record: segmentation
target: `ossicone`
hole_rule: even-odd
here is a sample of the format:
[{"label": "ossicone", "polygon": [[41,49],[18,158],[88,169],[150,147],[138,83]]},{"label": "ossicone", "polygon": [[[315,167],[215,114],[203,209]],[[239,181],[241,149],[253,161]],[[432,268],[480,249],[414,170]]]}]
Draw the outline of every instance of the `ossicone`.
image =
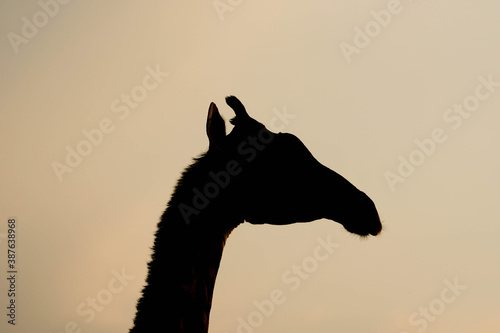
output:
[{"label": "ossicone", "polygon": [[236,117],[231,120],[231,123],[235,124],[235,122],[238,122],[246,120],[250,118],[245,108],[239,99],[234,96],[228,96],[227,95],[226,100],[227,105],[231,107],[235,113]]}]

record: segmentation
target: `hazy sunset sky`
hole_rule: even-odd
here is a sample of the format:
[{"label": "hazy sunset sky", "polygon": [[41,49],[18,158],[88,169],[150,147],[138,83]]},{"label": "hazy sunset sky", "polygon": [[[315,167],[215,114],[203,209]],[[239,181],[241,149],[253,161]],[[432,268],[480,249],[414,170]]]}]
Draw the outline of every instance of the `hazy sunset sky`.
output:
[{"label": "hazy sunset sky", "polygon": [[[0,128],[0,206],[1,332],[46,333],[79,332],[106,333],[129,332],[145,277],[156,225],[182,170],[208,146],[205,125],[209,103],[215,102],[226,121],[233,116],[223,97],[234,94],[242,101],[251,116],[273,129],[297,135],[319,161],[341,174],[374,199],[385,226],[381,235],[363,240],[346,232],[340,224],[326,220],[282,227],[242,224],[228,238],[217,280],[210,322],[210,332],[233,333],[309,332],[324,333],[498,333],[500,329],[500,204],[500,152],[500,2],[494,1],[437,0],[333,1],[66,1],[42,0],[0,2],[0,100],[2,104]],[[7,219],[17,219],[17,264],[16,326],[8,325]],[[338,246],[322,262],[313,256],[317,247],[329,241]],[[274,292],[283,295],[273,309],[261,310]]]}]

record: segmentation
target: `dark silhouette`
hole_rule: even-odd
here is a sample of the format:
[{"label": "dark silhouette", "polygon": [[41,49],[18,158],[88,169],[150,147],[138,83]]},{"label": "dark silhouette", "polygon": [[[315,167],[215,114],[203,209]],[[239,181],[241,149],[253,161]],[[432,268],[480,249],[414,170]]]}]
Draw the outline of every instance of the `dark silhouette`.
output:
[{"label": "dark silhouette", "polygon": [[231,96],[225,99],[236,115],[230,122],[235,125],[233,130],[226,136],[225,123],[213,102],[208,109],[207,132],[210,142],[208,151],[199,157],[183,172],[158,226],[145,288],[137,306],[137,312],[131,332],[207,332],[214,285],[225,242],[231,231],[245,220],[253,224],[268,223],[278,225],[313,221],[324,217],[341,223],[347,231],[363,236],[377,235],[382,227],[376,208],[371,199],[341,176],[318,162],[299,139],[292,134],[271,132],[262,124],[250,117],[237,97]]}]

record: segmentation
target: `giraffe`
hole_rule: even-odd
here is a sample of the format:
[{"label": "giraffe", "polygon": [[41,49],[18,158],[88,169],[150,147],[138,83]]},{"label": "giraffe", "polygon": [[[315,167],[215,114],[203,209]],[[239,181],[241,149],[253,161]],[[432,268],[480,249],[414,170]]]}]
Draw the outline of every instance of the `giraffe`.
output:
[{"label": "giraffe", "polygon": [[226,240],[232,230],[242,223],[284,225],[299,222],[308,222],[323,218],[339,222],[347,231],[361,236],[378,235],[382,227],[376,207],[370,198],[340,175],[318,162],[300,140],[292,134],[271,132],[261,123],[249,116],[243,104],[234,96],[228,96],[225,101],[234,111],[235,117],[229,121],[235,126],[230,133],[226,134],[225,122],[214,103],[209,106],[206,129],[209,141],[209,149],[184,170],[177,184],[157,227],[151,260],[148,264],[148,273],[142,295],[137,304],[137,313],[130,333],[147,332],[208,332],[209,318],[215,281]]}]

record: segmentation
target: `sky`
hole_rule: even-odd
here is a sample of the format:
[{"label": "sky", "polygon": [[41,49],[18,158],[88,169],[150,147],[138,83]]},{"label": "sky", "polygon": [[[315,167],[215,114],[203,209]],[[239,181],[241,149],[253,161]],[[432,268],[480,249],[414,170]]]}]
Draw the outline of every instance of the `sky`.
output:
[{"label": "sky", "polygon": [[[326,220],[287,226],[241,224],[228,239],[217,279],[210,321],[210,332],[241,332],[452,333],[500,332],[500,267],[498,263],[500,222],[498,156],[500,110],[500,4],[495,1],[366,0],[260,1],[228,0],[196,2],[176,1],[40,1],[0,2],[0,99],[2,103],[0,129],[0,227],[2,332],[51,333],[74,332],[127,332],[132,325],[136,303],[143,285],[155,228],[182,170],[209,145],[204,126],[210,102],[215,102],[226,120],[233,117],[223,97],[236,94],[252,116],[272,129],[297,135],[320,162],[344,176],[373,199],[383,220],[383,234],[365,240],[350,234],[337,223]],[[15,230],[14,296],[9,296],[8,237]],[[15,327],[6,314],[12,301],[15,305]]]}]

